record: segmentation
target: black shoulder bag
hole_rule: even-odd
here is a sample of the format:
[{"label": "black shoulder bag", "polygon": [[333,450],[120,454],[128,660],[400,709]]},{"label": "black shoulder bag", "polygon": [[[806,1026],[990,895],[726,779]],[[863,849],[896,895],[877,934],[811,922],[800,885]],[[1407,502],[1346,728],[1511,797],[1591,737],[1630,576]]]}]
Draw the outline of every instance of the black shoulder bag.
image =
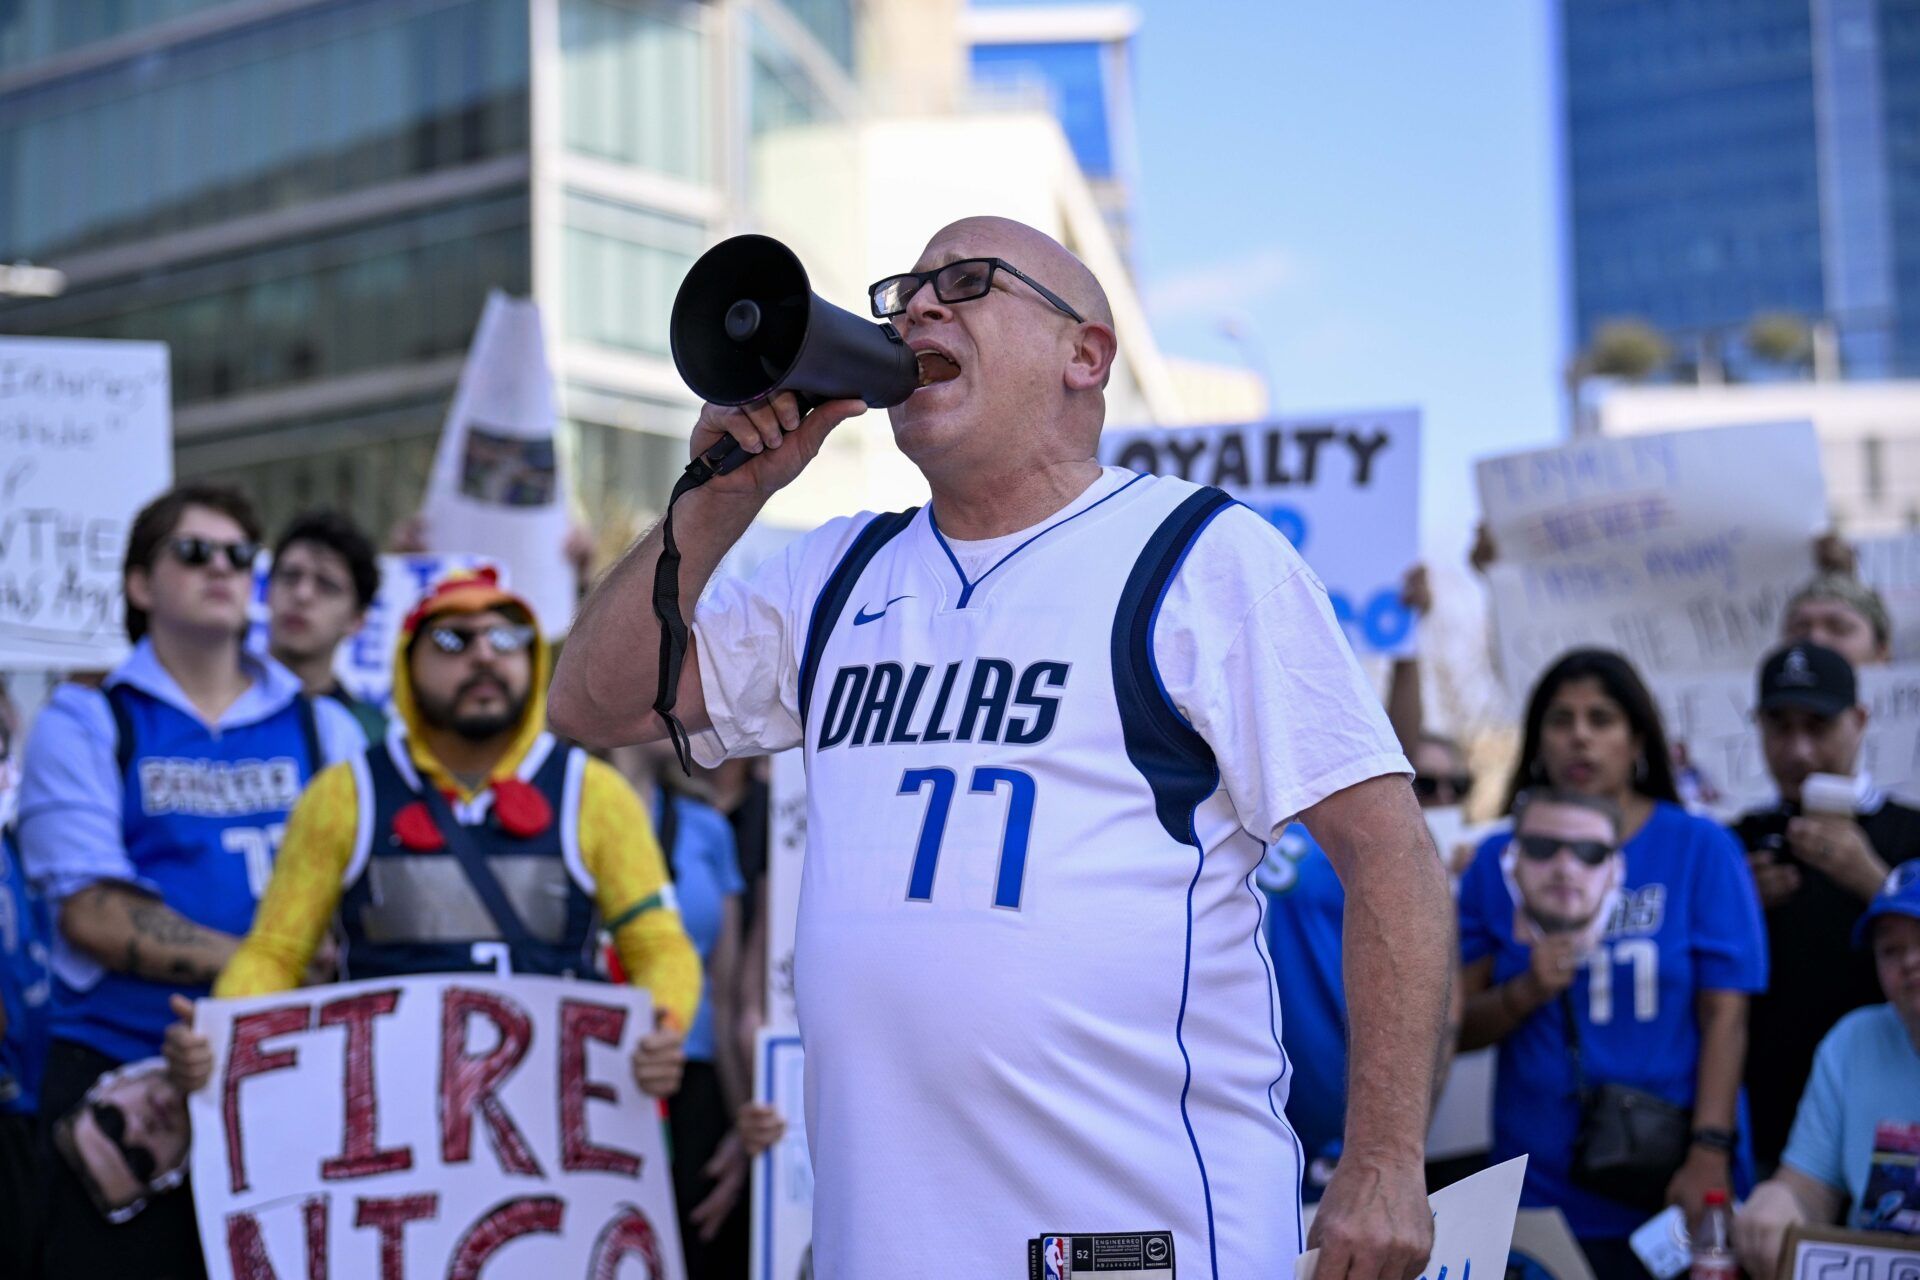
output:
[{"label": "black shoulder bag", "polygon": [[1583,1066],[1581,1039],[1570,994],[1563,993],[1560,1001],[1581,1112],[1571,1168],[1572,1182],[1591,1193],[1653,1213],[1664,1207],[1668,1185],[1685,1160],[1691,1143],[1691,1111],[1648,1091],[1617,1083],[1588,1084]]}]

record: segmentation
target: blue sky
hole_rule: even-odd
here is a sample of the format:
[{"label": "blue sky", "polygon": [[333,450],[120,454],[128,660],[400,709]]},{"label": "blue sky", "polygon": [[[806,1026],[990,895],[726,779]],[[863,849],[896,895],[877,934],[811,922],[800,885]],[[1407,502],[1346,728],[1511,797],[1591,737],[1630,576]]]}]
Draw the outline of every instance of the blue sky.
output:
[{"label": "blue sky", "polygon": [[1422,0],[1370,0],[1363,4],[1245,0],[1135,0],[1145,15],[1135,55],[1140,169],[1134,255],[1159,340],[1172,353],[1242,364],[1254,358],[1219,332],[1223,317],[1238,316],[1272,379],[1280,412],[1417,404],[1425,413],[1422,543],[1428,558],[1459,563],[1475,516],[1470,460],[1483,454],[1552,443],[1563,429],[1558,372],[1564,349],[1551,7],[1536,0],[1482,0],[1458,5]]}]

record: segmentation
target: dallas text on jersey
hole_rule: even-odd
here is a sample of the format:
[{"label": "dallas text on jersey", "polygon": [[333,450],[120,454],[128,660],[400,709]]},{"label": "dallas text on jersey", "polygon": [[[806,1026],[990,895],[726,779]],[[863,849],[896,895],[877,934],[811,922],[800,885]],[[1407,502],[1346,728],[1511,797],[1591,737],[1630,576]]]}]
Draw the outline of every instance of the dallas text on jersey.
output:
[{"label": "dallas text on jersey", "polygon": [[[1062,661],[1034,661],[1017,674],[1013,663],[997,658],[980,658],[970,662],[950,662],[935,682],[933,666],[915,663],[910,670],[895,662],[844,666],[835,672],[816,747],[822,751],[838,746],[957,742],[1038,744],[1052,734],[1071,665]],[[930,684],[936,685],[923,717],[917,718]],[[962,670],[970,665],[972,670],[963,681]]]}]

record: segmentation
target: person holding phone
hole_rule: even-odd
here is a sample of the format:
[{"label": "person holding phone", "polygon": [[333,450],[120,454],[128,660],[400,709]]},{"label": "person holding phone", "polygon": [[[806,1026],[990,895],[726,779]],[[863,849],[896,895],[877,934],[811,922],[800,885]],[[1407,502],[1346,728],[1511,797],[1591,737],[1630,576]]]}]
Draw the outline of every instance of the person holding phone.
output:
[{"label": "person holding phone", "polygon": [[1764,908],[1773,975],[1770,989],[1752,1000],[1750,1027],[1759,1051],[1749,1055],[1746,1070],[1757,1162],[1771,1171],[1784,1147],[1818,1044],[1844,1015],[1881,998],[1871,960],[1849,944],[1852,926],[1894,866],[1920,855],[1920,810],[1892,799],[1860,765],[1868,711],[1859,698],[1854,667],[1840,652],[1814,643],[1795,643],[1770,653],[1759,668],[1756,715],[1762,751],[1779,796],[1776,804],[1744,814],[1734,823]]}]

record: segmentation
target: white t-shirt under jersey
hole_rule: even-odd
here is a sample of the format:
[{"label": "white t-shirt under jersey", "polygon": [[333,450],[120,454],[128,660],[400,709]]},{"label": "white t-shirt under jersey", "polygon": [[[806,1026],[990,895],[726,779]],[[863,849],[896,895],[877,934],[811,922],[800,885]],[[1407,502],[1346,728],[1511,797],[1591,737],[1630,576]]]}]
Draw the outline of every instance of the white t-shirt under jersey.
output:
[{"label": "white t-shirt under jersey", "polygon": [[[1028,530],[984,543],[951,543],[927,510],[902,523],[824,611],[821,595],[873,516],[833,521],[745,579],[718,583],[694,617],[711,728],[694,740],[702,760],[807,746],[809,839],[796,940],[796,993],[808,1059],[807,1120],[815,1168],[815,1255],[821,1274],[857,1280],[902,1274],[1021,1276],[1029,1247],[1053,1233],[1159,1233],[1181,1276],[1287,1276],[1302,1243],[1296,1202],[1300,1152],[1283,1115],[1288,1077],[1254,871],[1268,841],[1298,813],[1355,782],[1408,769],[1315,576],[1268,523],[1183,481],[1108,470],[1074,502]],[[817,627],[807,718],[801,712],[809,632]],[[1185,548],[1158,596],[1144,583]]]}]

